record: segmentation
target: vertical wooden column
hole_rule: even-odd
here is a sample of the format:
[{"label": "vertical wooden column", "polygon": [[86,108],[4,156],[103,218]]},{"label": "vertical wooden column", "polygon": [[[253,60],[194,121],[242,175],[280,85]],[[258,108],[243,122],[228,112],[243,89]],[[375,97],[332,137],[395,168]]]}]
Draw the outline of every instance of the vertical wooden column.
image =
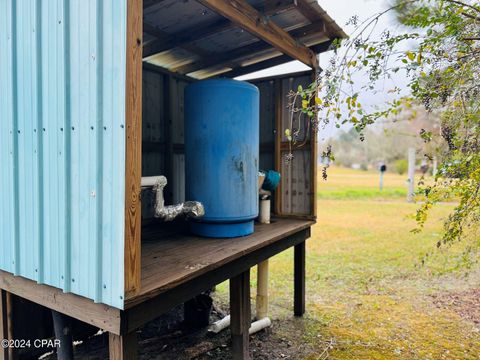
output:
[{"label": "vertical wooden column", "polygon": [[[282,79],[275,79],[274,86],[275,110],[275,122],[274,126],[275,132],[274,153],[275,171],[282,173],[282,152],[281,148],[283,135],[282,124],[282,117],[284,102],[282,95]],[[281,180],[278,186],[274,193],[274,212],[277,216],[282,214],[282,182]]]},{"label": "vertical wooden column", "polygon": [[136,360],[138,357],[138,346],[137,333],[134,331],[130,333],[122,336],[109,333],[109,354],[110,360]]},{"label": "vertical wooden column", "polygon": [[[5,290],[0,290],[0,341],[8,339],[8,326],[9,326],[7,310],[7,294]],[[9,359],[8,349],[0,345],[0,360],[4,360]]]},{"label": "vertical wooden column", "polygon": [[140,291],[141,281],[141,187],[142,141],[142,53],[143,19],[143,1],[133,0],[127,0],[126,85],[126,127],[125,190],[125,231],[124,264],[125,294],[124,299],[132,296]]},{"label": "vertical wooden column", "polygon": [[[311,172],[310,176],[311,188],[311,214],[315,220],[317,216],[317,191],[318,181],[317,177],[318,173],[318,128],[312,126],[311,129],[310,140],[311,154],[310,158],[311,164]],[[318,69],[313,69],[312,72],[311,77],[312,83],[316,81],[318,74]]]},{"label": "vertical wooden column", "polygon": [[57,360],[74,360],[73,349],[73,343],[72,330],[71,319],[66,315],[60,313],[52,309],[52,317],[53,319],[55,336],[58,341],[60,341],[60,345],[57,351]]},{"label": "vertical wooden column", "polygon": [[231,327],[232,344],[233,360],[240,360],[249,359],[249,330],[251,322],[250,284],[250,270],[247,270],[239,275],[230,279],[230,301]]},{"label": "vertical wooden column", "polygon": [[305,258],[306,254],[305,241],[302,242],[294,247],[294,316],[302,316],[305,312]]}]

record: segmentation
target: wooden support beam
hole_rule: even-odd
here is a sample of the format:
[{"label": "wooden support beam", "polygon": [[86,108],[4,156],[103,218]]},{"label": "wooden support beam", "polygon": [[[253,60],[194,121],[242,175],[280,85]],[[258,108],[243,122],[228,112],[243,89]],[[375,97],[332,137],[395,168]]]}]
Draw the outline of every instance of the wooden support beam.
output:
[{"label": "wooden support beam", "polygon": [[142,1],[134,0],[127,0],[127,23],[126,64],[126,121],[125,128],[126,132],[125,187],[125,228],[124,265],[125,297],[129,297],[140,291],[141,273],[141,211],[140,194],[141,190],[142,138],[142,39],[143,33],[142,29],[143,17]]},{"label": "wooden support beam", "polygon": [[282,52],[303,63],[314,68],[318,68],[318,61],[316,55],[309,48],[292,38],[287,32],[264,16],[259,13],[256,9],[251,6],[244,0],[197,0],[202,4],[212,9],[252,34],[273,46]]},{"label": "wooden support beam", "polygon": [[305,242],[303,242],[294,246],[294,316],[302,316],[305,312],[305,261],[306,251]]},{"label": "wooden support beam", "polygon": [[73,349],[72,325],[71,318],[66,315],[60,313],[56,311],[52,310],[52,317],[53,319],[55,336],[58,341],[60,341],[60,345],[57,351],[57,360],[74,360]]},{"label": "wooden support beam", "polygon": [[110,360],[136,360],[138,357],[138,344],[137,333],[134,331],[123,336],[109,333],[109,356]]},{"label": "wooden support beam", "polygon": [[[282,173],[282,152],[281,148],[283,132],[282,134],[282,113],[285,99],[283,99],[282,92],[282,80],[277,78],[274,82],[274,88],[275,120],[274,127],[275,137],[274,141],[275,141],[274,161],[275,171]],[[282,183],[283,177],[274,193],[274,213],[278,215],[282,215]]]},{"label": "wooden support beam", "polygon": [[104,330],[119,334],[121,326],[120,321],[120,310],[104,304],[96,303],[89,299],[70,293],[64,293],[63,290],[46,285],[37,284],[36,282],[19,276],[15,276],[9,273],[0,270],[0,288],[5,290],[13,294],[69,316]]},{"label": "wooden support beam", "polygon": [[[3,290],[0,290],[0,341],[9,339],[8,334],[8,329],[9,325],[7,307],[7,292]],[[0,360],[5,360],[9,359],[9,353],[7,347],[0,346]]]},{"label": "wooden support beam", "polygon": [[312,22],[316,22],[317,21],[322,20],[321,14],[308,2],[305,0],[296,0],[296,7],[299,12],[306,18],[310,21]]},{"label": "wooden support beam", "polygon": [[230,306],[231,322],[232,350],[233,360],[240,360],[249,359],[249,330],[251,323],[250,282],[250,271],[249,269],[230,279]]},{"label": "wooden support beam", "polygon": [[[250,55],[271,49],[271,45],[263,41],[259,41],[243,47],[237,48],[227,52],[210,57],[205,58],[203,61],[198,61],[172,69],[174,71],[183,74],[191,73],[203,69],[215,66],[223,65],[228,66],[236,63],[237,60]],[[293,30],[289,34],[293,37],[305,36],[318,31],[323,27],[323,22],[318,22]]]},{"label": "wooden support beam", "polygon": [[[274,66],[280,65],[292,60],[291,57],[286,55],[280,55],[275,57],[253,64],[242,67],[240,67],[224,73],[220,76],[224,77],[228,77],[232,78],[248,74],[268,68]],[[328,51],[331,47],[333,40],[330,40],[323,43],[311,47],[312,51],[319,53],[323,52]]]},{"label": "wooden support beam", "polygon": [[[310,145],[311,153],[310,151],[311,171],[310,177],[311,187],[312,191],[310,196],[311,208],[311,214],[316,220],[317,212],[317,204],[318,170],[318,160],[317,162],[318,154],[318,128],[311,127],[310,141]],[[312,70],[311,77],[311,81],[314,82],[316,81],[319,74],[318,70]],[[314,99],[311,100],[314,101]]]}]

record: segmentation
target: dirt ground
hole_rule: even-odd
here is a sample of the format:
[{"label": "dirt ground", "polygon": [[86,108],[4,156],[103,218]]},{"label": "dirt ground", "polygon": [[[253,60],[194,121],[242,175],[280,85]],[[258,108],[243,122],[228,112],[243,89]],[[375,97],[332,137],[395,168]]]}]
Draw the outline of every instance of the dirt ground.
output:
[{"label": "dirt ground", "polygon": [[[140,360],[189,360],[193,359],[204,360],[218,360],[231,359],[230,350],[230,333],[228,329],[218,334],[211,334],[205,329],[194,331],[185,328],[183,324],[183,312],[181,306],[156,320],[148,324],[138,331]],[[261,331],[251,337],[251,358],[260,360],[281,359],[330,359],[330,350],[342,346],[332,339],[322,338],[322,334],[318,334],[313,346],[311,341],[304,341],[305,333],[314,320],[308,317],[304,318],[296,318],[292,316],[282,320],[274,320],[271,328]],[[430,296],[432,305],[440,309],[454,312],[466,321],[477,325],[476,331],[480,332],[480,288],[463,292],[439,294]],[[99,334],[75,346],[75,357],[80,359],[99,360],[108,360],[108,334]],[[217,302],[211,316],[210,322],[218,320],[226,314],[227,306]],[[43,359],[52,360],[56,358],[53,353]]]},{"label": "dirt ground", "polygon": [[[185,328],[183,324],[183,313],[181,305],[165,315],[150,323],[138,331],[140,360],[162,359],[169,360],[180,360],[199,359],[222,360],[231,358],[230,350],[230,331],[227,329],[218,334],[211,334],[205,329],[194,331]],[[270,328],[259,332],[251,337],[251,359],[295,359],[306,358],[313,355],[318,355],[313,347],[302,343],[304,327],[304,319],[291,317],[291,319],[284,321],[275,320]],[[98,334],[75,346],[75,359],[104,360],[108,359],[108,333]],[[226,314],[224,304],[216,304],[211,316],[211,322],[218,320]],[[50,354],[42,358],[46,360],[52,360],[56,358],[55,354]]]}]

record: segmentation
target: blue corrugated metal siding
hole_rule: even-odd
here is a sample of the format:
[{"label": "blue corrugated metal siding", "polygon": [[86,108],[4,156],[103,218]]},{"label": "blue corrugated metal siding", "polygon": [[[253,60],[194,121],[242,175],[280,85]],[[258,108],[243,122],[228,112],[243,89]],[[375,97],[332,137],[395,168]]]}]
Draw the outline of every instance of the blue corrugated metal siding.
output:
[{"label": "blue corrugated metal siding", "polygon": [[0,0],[0,269],[117,307],[123,308],[124,282],[123,256],[124,246],[125,118],[125,79],[126,1],[110,0],[32,0],[28,1]]}]

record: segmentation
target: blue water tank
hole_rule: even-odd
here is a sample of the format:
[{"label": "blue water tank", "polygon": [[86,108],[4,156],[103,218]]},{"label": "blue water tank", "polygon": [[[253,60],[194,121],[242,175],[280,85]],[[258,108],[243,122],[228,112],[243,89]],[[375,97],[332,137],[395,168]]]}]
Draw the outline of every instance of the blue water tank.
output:
[{"label": "blue water tank", "polygon": [[237,237],[251,234],[254,230],[254,220],[258,215],[259,125],[259,89],[248,83],[224,79],[195,82],[187,87],[185,93],[185,166],[186,174],[185,189],[186,199],[202,202],[205,208],[205,215],[202,220],[189,223],[194,234],[209,237]]}]

